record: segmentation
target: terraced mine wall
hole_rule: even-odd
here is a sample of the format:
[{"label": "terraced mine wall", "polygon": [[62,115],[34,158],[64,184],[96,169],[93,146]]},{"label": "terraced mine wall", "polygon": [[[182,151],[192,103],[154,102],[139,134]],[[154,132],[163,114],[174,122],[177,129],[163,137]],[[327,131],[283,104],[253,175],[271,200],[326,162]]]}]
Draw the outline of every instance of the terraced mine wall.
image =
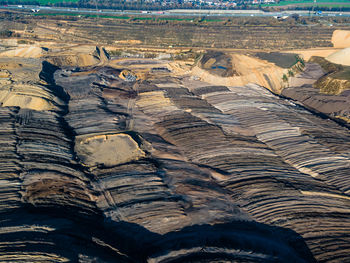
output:
[{"label": "terraced mine wall", "polygon": [[105,66],[81,68],[69,67],[60,68],[44,62],[40,77],[45,90],[62,102],[59,107],[40,110],[26,108],[29,104],[0,108],[0,144],[1,150],[0,219],[1,261],[26,260],[40,262],[55,261],[92,262],[193,262],[214,261],[258,262],[346,262],[350,260],[350,177],[350,136],[348,130],[327,119],[322,119],[286,100],[278,98],[262,87],[255,85],[240,87],[215,86],[187,77],[175,77],[168,71],[150,71],[147,79],[120,78],[122,70]]},{"label": "terraced mine wall", "polygon": [[[33,17],[29,16],[20,17],[18,13],[15,20],[16,30],[22,27],[22,31],[18,31],[22,38],[41,40],[47,41],[60,39],[72,42],[87,43],[85,42],[113,45],[121,42],[125,45],[156,47],[179,47],[222,48],[272,50],[319,47],[332,47],[331,39],[333,31],[337,29],[350,29],[347,25],[335,24],[331,26],[325,22],[314,21],[307,25],[288,21],[282,22],[269,18],[233,18],[228,22],[224,20],[199,22],[195,20],[191,22],[188,17],[178,21],[165,18],[159,21],[152,17],[145,19],[113,19],[101,18],[97,19],[80,17],[48,16]],[[8,17],[3,17],[0,23],[5,25],[10,30],[15,30],[8,21]],[[257,23],[254,19],[259,19]]]},{"label": "terraced mine wall", "polygon": [[[331,46],[330,40],[333,29],[329,28],[318,28],[318,30],[312,30],[306,27],[287,27],[283,26],[279,27],[243,26],[217,26],[205,25],[201,26],[195,25],[159,25],[129,24],[110,26],[110,23],[105,29],[109,32],[118,32],[118,35],[109,34],[107,38],[103,38],[103,42],[112,44],[110,39],[135,40],[139,40],[142,44],[151,46],[159,44],[164,47],[173,46],[196,47],[236,48],[241,49],[255,49],[268,48],[272,49],[287,48],[302,48]],[[290,35],[296,36],[291,40]],[[82,31],[77,34],[83,34]]]}]

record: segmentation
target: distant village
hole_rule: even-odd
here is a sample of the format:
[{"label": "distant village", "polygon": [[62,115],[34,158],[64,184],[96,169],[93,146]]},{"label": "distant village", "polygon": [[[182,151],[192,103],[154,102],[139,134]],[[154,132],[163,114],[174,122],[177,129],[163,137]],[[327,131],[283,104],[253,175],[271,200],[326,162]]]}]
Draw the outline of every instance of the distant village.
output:
[{"label": "distant village", "polygon": [[[190,5],[196,8],[200,8],[204,7],[209,8],[230,8],[245,7],[248,5],[270,4],[272,4],[280,1],[278,0],[246,0],[242,1],[226,0],[176,0],[178,1],[170,0],[146,0],[143,2],[151,4],[159,4],[162,6],[173,6],[174,4],[183,5]],[[133,0],[128,0],[131,1],[135,1]]]}]

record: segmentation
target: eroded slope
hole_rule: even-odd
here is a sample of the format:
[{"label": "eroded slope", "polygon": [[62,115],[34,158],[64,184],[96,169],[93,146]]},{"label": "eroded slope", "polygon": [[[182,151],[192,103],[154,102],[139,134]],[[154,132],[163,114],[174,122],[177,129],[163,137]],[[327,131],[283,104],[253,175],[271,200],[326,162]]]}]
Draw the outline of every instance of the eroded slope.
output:
[{"label": "eroded slope", "polygon": [[104,65],[81,68],[54,66],[46,61],[40,73],[42,86],[61,101],[60,108],[35,109],[18,105],[0,107],[1,137],[1,220],[2,260],[106,262],[186,262],[190,261],[279,262],[336,262],[349,260],[350,245],[350,223],[349,218],[350,194],[350,137],[347,129],[314,115],[290,102],[278,98],[260,86],[250,85],[236,87],[214,86],[188,76],[176,77],[170,72],[149,61],[140,61],[140,66],[126,71],[128,64],[108,66]]}]

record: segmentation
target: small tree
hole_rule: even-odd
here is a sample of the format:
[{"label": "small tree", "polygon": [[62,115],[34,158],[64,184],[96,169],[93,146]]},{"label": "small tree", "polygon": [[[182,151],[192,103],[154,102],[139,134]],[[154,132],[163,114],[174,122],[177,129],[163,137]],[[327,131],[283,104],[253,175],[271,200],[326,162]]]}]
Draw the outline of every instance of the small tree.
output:
[{"label": "small tree", "polygon": [[9,37],[13,36],[13,32],[9,30],[3,30],[5,31],[0,31],[0,36],[3,37]]},{"label": "small tree", "polygon": [[296,61],[300,63],[302,66],[303,67],[305,67],[305,62],[303,58],[298,55],[296,55]]},{"label": "small tree", "polygon": [[287,82],[288,80],[288,78],[286,74],[283,74],[282,80],[284,81],[282,82]]}]

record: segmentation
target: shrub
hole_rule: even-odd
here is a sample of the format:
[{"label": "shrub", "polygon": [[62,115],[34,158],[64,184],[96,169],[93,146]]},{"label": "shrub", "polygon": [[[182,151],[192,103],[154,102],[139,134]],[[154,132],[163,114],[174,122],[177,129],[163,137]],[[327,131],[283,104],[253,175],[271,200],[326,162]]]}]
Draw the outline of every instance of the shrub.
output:
[{"label": "shrub", "polygon": [[9,30],[3,30],[5,31],[0,31],[0,37],[9,37],[13,36],[13,32]]},{"label": "shrub", "polygon": [[283,74],[282,80],[284,81],[282,82],[287,82],[288,80],[288,78],[286,74]]}]

